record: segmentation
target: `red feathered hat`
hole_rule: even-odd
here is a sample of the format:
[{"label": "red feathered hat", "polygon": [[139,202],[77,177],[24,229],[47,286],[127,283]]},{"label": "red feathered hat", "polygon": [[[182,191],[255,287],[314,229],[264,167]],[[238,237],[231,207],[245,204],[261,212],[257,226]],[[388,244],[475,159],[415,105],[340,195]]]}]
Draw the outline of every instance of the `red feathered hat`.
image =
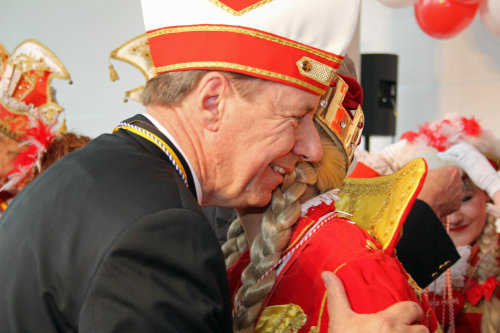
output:
[{"label": "red feathered hat", "polygon": [[4,47],[0,48],[0,58],[2,65],[0,84],[0,132],[28,147],[14,160],[15,168],[7,175],[8,181],[1,190],[9,190],[20,183],[32,169],[38,158],[44,151],[54,136],[59,132],[65,129],[64,122],[58,118],[64,109],[54,100],[51,84],[52,78],[58,78],[70,81],[70,75],[62,63],[49,49],[39,42],[34,40],[26,40],[17,46],[10,57]]}]

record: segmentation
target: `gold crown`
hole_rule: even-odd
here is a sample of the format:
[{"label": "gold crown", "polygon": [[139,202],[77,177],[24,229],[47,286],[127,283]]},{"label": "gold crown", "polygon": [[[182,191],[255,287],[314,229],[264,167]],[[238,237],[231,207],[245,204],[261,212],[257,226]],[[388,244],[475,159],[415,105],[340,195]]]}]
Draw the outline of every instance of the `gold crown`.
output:
[{"label": "gold crown", "polygon": [[335,80],[324,95],[323,94],[315,114],[315,120],[325,131],[332,139],[336,143],[343,149],[346,165],[347,170],[354,156],[354,152],[360,140],[364,123],[364,115],[360,104],[358,106],[353,115],[342,105],[349,87],[347,83],[337,74]]},{"label": "gold crown", "polygon": [[[137,36],[126,42],[111,52],[110,58],[123,61],[128,63],[139,69],[146,79],[146,82],[153,77],[157,75],[151,56],[149,48],[148,39],[146,34],[142,34]],[[142,92],[144,88],[144,84],[140,86],[125,92],[125,102],[129,98],[140,103]],[[120,79],[111,63],[109,64],[110,78],[113,81]]]}]

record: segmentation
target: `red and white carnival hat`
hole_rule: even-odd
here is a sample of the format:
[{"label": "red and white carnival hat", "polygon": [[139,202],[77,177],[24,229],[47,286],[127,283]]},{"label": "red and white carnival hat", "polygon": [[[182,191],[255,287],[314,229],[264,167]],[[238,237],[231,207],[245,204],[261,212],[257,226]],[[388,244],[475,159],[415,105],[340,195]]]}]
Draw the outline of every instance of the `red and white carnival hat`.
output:
[{"label": "red and white carnival hat", "polygon": [[442,119],[430,122],[426,122],[418,127],[418,131],[407,131],[401,135],[401,139],[404,140],[416,150],[420,150],[424,147],[431,149],[436,153],[443,152],[452,146],[462,141],[468,142],[473,146],[487,158],[495,169],[499,171],[500,165],[500,142],[490,130],[482,127],[476,118],[472,117],[464,117],[456,113],[448,113]]},{"label": "red and white carnival hat", "polygon": [[1,190],[10,190],[21,183],[32,170],[41,155],[55,136],[60,132],[65,130],[65,121],[60,116],[64,109],[56,101],[51,83],[53,78],[57,78],[70,81],[70,75],[65,67],[52,51],[38,41],[30,39],[20,43],[10,56],[4,47],[0,47],[0,59],[1,63],[0,78],[0,135],[5,135],[27,147],[22,153],[17,156],[14,162],[14,169],[7,174],[8,182],[2,186]]},{"label": "red and white carnival hat", "polygon": [[354,34],[359,16],[360,0],[188,0],[176,1],[154,0],[142,0],[142,10],[153,61],[158,73],[195,69],[220,70],[237,72],[294,86],[319,95],[324,94],[333,79]]},{"label": "red and white carnival hat", "polygon": [[496,138],[490,130],[483,128],[477,120],[473,117],[464,117],[456,113],[448,113],[441,119],[425,123],[419,126],[417,131],[408,131],[402,134],[399,141],[385,148],[380,154],[374,155],[369,155],[361,154],[358,156],[361,162],[369,166],[380,174],[385,175],[400,169],[407,163],[416,158],[424,158],[428,164],[429,170],[447,165],[452,164],[451,161],[440,158],[438,153],[446,151],[449,148],[463,141],[467,142],[473,146],[487,158],[495,169],[499,171],[500,163],[500,140]]}]

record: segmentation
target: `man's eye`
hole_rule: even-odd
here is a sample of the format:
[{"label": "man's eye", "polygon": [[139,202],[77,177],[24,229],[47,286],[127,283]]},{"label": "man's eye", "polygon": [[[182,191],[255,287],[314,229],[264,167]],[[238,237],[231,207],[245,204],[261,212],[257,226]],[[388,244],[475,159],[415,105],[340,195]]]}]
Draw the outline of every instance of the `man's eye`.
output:
[{"label": "man's eye", "polygon": [[472,199],[472,196],[470,195],[466,195],[462,200],[462,202],[466,202]]}]

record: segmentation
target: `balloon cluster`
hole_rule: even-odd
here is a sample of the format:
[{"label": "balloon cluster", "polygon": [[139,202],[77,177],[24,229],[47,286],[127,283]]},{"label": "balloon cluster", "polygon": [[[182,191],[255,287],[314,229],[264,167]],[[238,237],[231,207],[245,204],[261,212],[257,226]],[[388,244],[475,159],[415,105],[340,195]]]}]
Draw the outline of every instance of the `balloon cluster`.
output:
[{"label": "balloon cluster", "polygon": [[478,11],[484,25],[493,33],[500,36],[500,0],[378,0],[383,4],[391,7],[398,8],[407,7],[413,5],[417,22],[424,32],[433,37],[442,39],[453,37],[466,28],[472,21]]}]

